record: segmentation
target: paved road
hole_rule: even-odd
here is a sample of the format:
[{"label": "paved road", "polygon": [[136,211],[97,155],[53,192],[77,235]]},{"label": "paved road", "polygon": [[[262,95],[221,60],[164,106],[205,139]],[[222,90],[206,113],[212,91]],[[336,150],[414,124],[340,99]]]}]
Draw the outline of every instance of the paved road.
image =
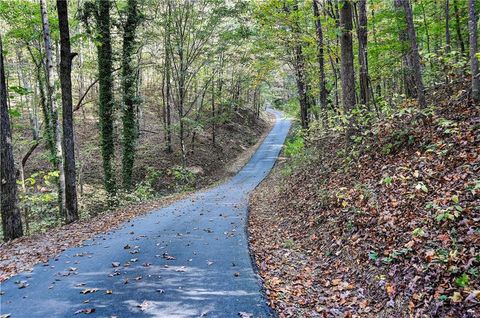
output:
[{"label": "paved road", "polygon": [[[76,316],[99,317],[163,317],[168,318],[205,317],[239,317],[240,312],[245,313],[244,317],[270,317],[271,313],[261,292],[261,284],[252,267],[246,231],[248,195],[264,178],[273,166],[290,127],[290,121],[282,118],[279,112],[274,111],[277,118],[275,126],[246,166],[233,178],[221,185],[207,191],[200,192],[166,207],[135,219],[118,229],[85,242],[82,247],[68,249],[57,258],[49,261],[49,266],[37,265],[31,273],[18,275],[8,280],[2,286],[0,314],[11,314],[11,318],[24,317],[72,317],[77,311],[95,309],[91,314],[80,313]],[[20,288],[24,282],[29,286]]]}]

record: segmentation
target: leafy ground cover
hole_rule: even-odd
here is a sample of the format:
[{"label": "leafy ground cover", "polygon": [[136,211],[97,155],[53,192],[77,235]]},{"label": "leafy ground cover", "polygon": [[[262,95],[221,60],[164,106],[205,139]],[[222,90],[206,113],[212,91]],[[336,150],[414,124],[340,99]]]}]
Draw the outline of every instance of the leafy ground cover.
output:
[{"label": "leafy ground cover", "polygon": [[251,198],[250,228],[251,244],[260,273],[264,280],[270,305],[278,311],[280,317],[478,317],[480,313],[480,173],[480,111],[468,101],[467,90],[459,86],[457,95],[439,91],[429,99],[435,106],[423,121],[407,103],[393,115],[357,138],[354,144],[346,147],[343,136],[330,133],[314,140],[305,139],[307,146],[299,152],[298,136],[293,135],[284,152],[285,158],[278,164],[273,173],[258,189]]}]

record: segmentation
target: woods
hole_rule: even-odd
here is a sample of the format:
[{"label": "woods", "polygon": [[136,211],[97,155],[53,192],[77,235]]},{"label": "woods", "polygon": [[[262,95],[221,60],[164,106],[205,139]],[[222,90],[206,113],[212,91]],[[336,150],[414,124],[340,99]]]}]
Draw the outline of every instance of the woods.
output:
[{"label": "woods", "polygon": [[[274,70],[281,80],[271,83],[276,93],[275,105],[297,119],[284,145],[282,158],[265,181],[254,192],[250,200],[249,229],[251,247],[265,287],[269,305],[282,317],[475,317],[479,315],[479,241],[474,229],[478,227],[480,185],[478,175],[479,154],[478,97],[478,1],[459,1],[399,0],[389,1],[363,0],[289,1],[258,1],[257,13],[263,45],[273,51],[282,66]],[[302,90],[297,84],[312,88],[309,93],[313,100],[305,117]],[[297,43],[301,43],[302,64],[298,63]]]},{"label": "woods", "polygon": [[[265,302],[282,317],[475,317],[480,315],[480,67],[478,49],[479,0],[0,0],[0,193],[3,243],[0,244],[0,282],[42,262],[46,273],[59,276],[58,284],[46,286],[60,297],[55,287],[65,283],[65,295],[82,298],[67,277],[95,272],[108,273],[97,280],[106,290],[98,299],[118,297],[112,288],[134,289],[133,294],[118,293],[119,308],[127,303],[133,313],[165,314],[163,306],[178,300],[192,316],[205,316],[190,304],[194,292],[235,307],[245,304],[239,297],[262,303],[254,309],[270,311]],[[96,256],[76,251],[74,261],[57,258],[58,253],[95,237]],[[228,290],[246,282],[257,283],[249,255],[251,252],[267,293],[261,295],[259,285],[244,290]],[[89,314],[96,311],[117,309],[102,305],[63,314]],[[27,289],[30,277],[15,280],[10,289]],[[254,314],[241,308],[224,317],[250,317]],[[33,289],[40,284],[32,284],[35,300],[52,295]],[[164,297],[154,309],[145,299]],[[202,272],[202,280],[190,281],[194,269]],[[2,305],[17,306],[22,303],[2,298]],[[165,294],[162,285],[176,282]],[[101,289],[88,286],[86,295]],[[117,284],[104,283],[121,275]],[[140,241],[149,252],[141,254]],[[142,294],[138,304],[130,299]]]},{"label": "woods", "polygon": [[[75,3],[44,1],[2,2],[0,13],[7,26],[3,36],[7,43],[6,80],[9,86],[7,100],[14,125],[20,124],[32,131],[30,139],[21,131],[13,131],[13,139],[23,154],[16,159],[21,186],[20,207],[29,200],[29,187],[36,188],[39,175],[49,185],[58,184],[50,193],[57,196],[59,215],[68,224],[80,217],[78,196],[83,194],[89,167],[83,161],[93,153],[75,132],[75,126],[95,125],[90,119],[98,120],[98,137],[102,169],[103,187],[108,197],[106,205],[113,207],[124,192],[134,191],[141,180],[136,177],[136,160],[143,136],[160,132],[166,156],[178,155],[183,170],[194,155],[198,134],[209,132],[212,145],[216,144],[217,126],[228,123],[239,106],[249,108],[255,118],[263,104],[271,104],[299,116],[303,129],[327,131],[332,128],[344,130],[347,140],[355,139],[374,122],[395,111],[399,100],[416,99],[419,109],[426,110],[430,106],[426,96],[430,88],[442,83],[449,84],[464,73],[471,78],[471,97],[477,101],[480,83],[477,54],[477,4],[473,1],[446,1],[441,5],[427,1],[396,0],[391,3],[373,0],[351,1],[237,1],[231,4],[210,0],[184,4],[173,0],[160,3],[153,1],[82,1]],[[45,148],[52,167],[35,171],[27,167]],[[158,127],[146,127],[150,109],[157,113]],[[25,226],[29,228],[28,208],[24,209]],[[44,197],[53,206],[52,196]],[[152,92],[161,93],[153,98]]]},{"label": "woods", "polygon": [[[111,1],[16,1],[0,1],[0,17],[7,27],[3,31],[6,81],[5,94],[11,128],[11,136],[12,152],[5,149],[9,164],[5,166],[4,178],[11,188],[2,213],[5,219],[3,234],[6,241],[25,234],[31,234],[97,214],[145,197],[155,197],[192,187],[202,179],[214,174],[214,169],[204,176],[203,166],[215,166],[239,147],[233,144],[222,150],[229,135],[244,134],[243,138],[251,138],[249,134],[262,125],[261,113],[271,65],[260,61],[255,43],[256,33],[249,31],[253,22],[250,15],[254,7],[244,1],[228,4],[212,0],[185,3],[174,0],[163,2],[145,0]],[[203,160],[206,147],[213,149],[215,156]],[[258,67],[265,67],[265,71],[257,72]],[[242,21],[249,21],[249,28]],[[17,221],[9,221],[12,215]]]}]

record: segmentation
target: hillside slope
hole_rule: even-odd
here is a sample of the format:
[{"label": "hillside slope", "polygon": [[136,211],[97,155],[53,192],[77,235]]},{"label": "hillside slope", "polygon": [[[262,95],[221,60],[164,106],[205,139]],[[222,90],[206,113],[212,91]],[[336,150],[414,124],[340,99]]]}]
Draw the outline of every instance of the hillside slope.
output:
[{"label": "hillside slope", "polygon": [[437,107],[423,122],[407,104],[396,115],[370,130],[355,146],[347,148],[341,136],[331,134],[315,139],[305,151],[278,164],[274,172],[252,196],[250,219],[251,244],[259,270],[264,280],[270,302],[282,317],[478,317],[480,313],[480,111],[468,102],[467,89],[460,88],[450,99],[440,92],[429,98]]}]

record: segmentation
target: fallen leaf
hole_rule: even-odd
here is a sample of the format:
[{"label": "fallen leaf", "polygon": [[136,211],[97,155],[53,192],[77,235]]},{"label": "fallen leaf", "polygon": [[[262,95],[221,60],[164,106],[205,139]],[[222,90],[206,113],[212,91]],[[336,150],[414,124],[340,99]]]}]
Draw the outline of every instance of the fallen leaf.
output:
[{"label": "fallen leaf", "polygon": [[83,290],[79,293],[83,294],[87,294],[96,292],[100,289],[96,288],[88,288]]},{"label": "fallen leaf", "polygon": [[94,308],[88,308],[84,309],[76,310],[75,315],[80,314],[90,314],[95,312],[97,310]]}]

